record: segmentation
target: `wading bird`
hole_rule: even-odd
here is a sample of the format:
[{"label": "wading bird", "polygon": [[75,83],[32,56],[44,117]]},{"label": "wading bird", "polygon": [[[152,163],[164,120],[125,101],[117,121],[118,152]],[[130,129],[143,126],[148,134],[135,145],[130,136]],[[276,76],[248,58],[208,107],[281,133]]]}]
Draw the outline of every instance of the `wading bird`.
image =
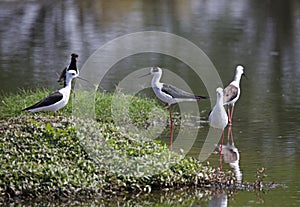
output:
[{"label": "wading bird", "polygon": [[162,69],[158,67],[152,67],[149,73],[142,76],[140,77],[143,77],[149,75],[153,75],[152,81],[151,84],[153,90],[155,94],[161,101],[165,102],[169,110],[170,120],[170,148],[172,151],[173,133],[173,127],[172,114],[171,105],[179,102],[190,101],[199,101],[202,99],[208,98],[203,96],[198,96],[187,92],[177,88],[171,85],[159,82],[162,76]]},{"label": "wading bird", "polygon": [[[244,67],[240,65],[239,64],[236,68],[234,79],[224,90],[223,103],[224,105],[228,105],[228,121],[230,126],[232,123],[232,119],[234,108],[234,106],[237,100],[239,99],[241,91],[240,86],[240,82],[242,75],[246,75],[244,73]],[[231,111],[230,108],[230,104],[231,106]]]},{"label": "wading bird", "polygon": [[224,130],[228,123],[228,117],[225,109],[223,103],[223,93],[224,93],[222,88],[217,88],[216,91],[216,97],[217,95],[216,103],[211,112],[209,115],[209,122],[211,127],[222,130],[221,144],[220,147],[220,168],[222,171],[222,149],[224,138]]}]

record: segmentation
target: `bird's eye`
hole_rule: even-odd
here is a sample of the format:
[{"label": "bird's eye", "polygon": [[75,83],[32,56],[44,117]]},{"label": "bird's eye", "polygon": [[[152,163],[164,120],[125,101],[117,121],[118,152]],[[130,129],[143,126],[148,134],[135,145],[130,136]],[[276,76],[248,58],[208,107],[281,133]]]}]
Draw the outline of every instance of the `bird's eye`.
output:
[{"label": "bird's eye", "polygon": [[75,73],[72,73],[72,76],[75,76]]}]

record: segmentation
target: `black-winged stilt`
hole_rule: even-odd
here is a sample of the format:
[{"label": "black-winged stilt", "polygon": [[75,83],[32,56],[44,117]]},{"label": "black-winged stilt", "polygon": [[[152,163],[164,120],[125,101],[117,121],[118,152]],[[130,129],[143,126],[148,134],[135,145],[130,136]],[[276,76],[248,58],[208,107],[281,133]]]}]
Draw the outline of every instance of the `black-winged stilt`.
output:
[{"label": "black-winged stilt", "polygon": [[162,76],[162,69],[158,67],[152,67],[149,73],[142,76],[141,77],[149,75],[153,75],[152,81],[151,84],[153,90],[155,94],[161,101],[165,102],[169,110],[170,118],[170,149],[172,149],[173,135],[173,125],[172,116],[171,105],[179,102],[190,101],[200,101],[200,99],[204,99],[208,97],[200,96],[198,96],[187,92],[177,88],[171,85],[159,82]]},{"label": "black-winged stilt", "polygon": [[55,113],[54,114],[60,109],[64,107],[68,102],[70,96],[72,79],[78,77],[78,73],[74,70],[67,70],[65,76],[65,81],[66,85],[61,89],[49,95],[49,96],[35,104],[31,106],[24,109],[22,109],[31,112],[48,111],[52,111]]},{"label": "black-winged stilt", "polygon": [[71,56],[71,61],[69,65],[65,67],[60,76],[58,80],[58,82],[60,82],[64,81],[64,86],[66,86],[66,71],[72,70],[76,71],[77,74],[79,74],[79,72],[77,68],[77,66],[78,54],[74,53],[72,53]]},{"label": "black-winged stilt", "polygon": [[[224,105],[228,105],[228,117],[229,125],[233,124],[232,123],[232,117],[234,109],[234,106],[237,100],[239,99],[241,91],[240,88],[240,82],[242,75],[246,75],[244,73],[244,67],[240,65],[239,64],[236,68],[234,79],[225,89],[224,87],[224,92],[223,101]],[[230,108],[230,104],[231,106],[231,111]]]},{"label": "black-winged stilt", "polygon": [[228,123],[228,117],[225,109],[223,103],[223,93],[224,93],[222,88],[217,88],[216,90],[216,94],[217,100],[216,98],[216,103],[209,115],[209,120],[210,126],[216,129],[221,129],[222,131],[221,143],[220,148],[220,168],[222,171],[222,149],[224,138],[224,130]]}]

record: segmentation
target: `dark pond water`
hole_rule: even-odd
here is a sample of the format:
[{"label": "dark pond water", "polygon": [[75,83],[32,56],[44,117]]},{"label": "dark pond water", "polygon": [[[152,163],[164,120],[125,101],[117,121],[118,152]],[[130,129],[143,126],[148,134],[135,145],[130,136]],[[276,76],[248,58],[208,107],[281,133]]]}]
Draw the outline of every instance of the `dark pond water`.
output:
[{"label": "dark pond water", "polygon": [[[99,48],[109,41],[126,34],[143,31],[160,31],[172,33],[187,39],[203,50],[213,62],[225,86],[233,79],[234,67],[238,64],[244,64],[248,79],[242,79],[242,94],[235,108],[233,130],[235,144],[240,154],[239,165],[243,180],[253,181],[257,168],[266,167],[268,176],[265,181],[285,184],[285,188],[279,188],[259,194],[243,191],[231,196],[225,193],[217,198],[224,197],[227,206],[300,206],[300,126],[300,80],[300,2],[296,0],[285,0],[263,1],[259,0],[229,1],[222,0],[152,1],[143,0],[101,1],[92,0],[62,1],[12,1],[0,1],[0,89],[2,93],[17,92],[20,88],[57,87],[57,75],[69,62],[69,56],[73,51],[79,54],[78,65],[80,69],[90,56]],[[114,91],[114,86],[132,70],[157,65],[162,65],[183,78],[195,92],[204,94],[208,93],[199,87],[199,83],[189,71],[188,66],[173,58],[158,54],[149,54],[150,62],[145,53],[143,56],[135,55],[119,61],[105,77],[100,86],[107,90]],[[173,204],[178,198],[178,205],[211,206],[222,206],[216,204],[218,198],[210,200],[200,191],[195,198],[180,194],[172,194],[158,193],[157,205]],[[198,132],[198,136],[188,155],[197,157],[209,128],[205,124]],[[209,102],[199,103],[203,116],[207,116],[210,106]],[[213,165],[218,165],[218,155],[213,154],[208,159]],[[142,201],[129,199],[121,205],[130,205]],[[224,163],[223,166],[226,170],[230,165]],[[148,199],[154,204],[155,200]]]}]

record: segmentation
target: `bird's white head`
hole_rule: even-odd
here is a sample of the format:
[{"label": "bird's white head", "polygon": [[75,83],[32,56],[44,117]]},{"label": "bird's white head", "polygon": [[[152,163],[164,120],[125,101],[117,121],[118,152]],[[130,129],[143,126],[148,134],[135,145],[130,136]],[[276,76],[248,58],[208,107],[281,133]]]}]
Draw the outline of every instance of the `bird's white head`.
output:
[{"label": "bird's white head", "polygon": [[150,70],[150,72],[152,75],[161,74],[162,74],[162,69],[158,67],[152,67]]},{"label": "bird's white head", "polygon": [[242,65],[238,65],[236,68],[236,73],[241,74],[245,73],[244,72],[244,67]]},{"label": "bird's white head", "polygon": [[162,69],[158,67],[151,67],[150,70],[150,72],[139,77],[140,78],[150,75],[154,75],[155,78],[156,76],[159,77],[162,75]]},{"label": "bird's white head", "polygon": [[238,86],[240,82],[242,76],[243,76],[247,77],[246,76],[244,72],[244,67],[241,65],[237,65],[235,75],[234,80],[231,84]]},{"label": "bird's white head", "polygon": [[69,70],[67,71],[66,72],[66,82],[67,84],[71,82],[72,80],[73,79],[77,77],[78,77],[79,74],[74,70]]},{"label": "bird's white head", "polygon": [[219,86],[216,90],[217,97],[220,98],[223,96],[223,89],[220,87]]}]

